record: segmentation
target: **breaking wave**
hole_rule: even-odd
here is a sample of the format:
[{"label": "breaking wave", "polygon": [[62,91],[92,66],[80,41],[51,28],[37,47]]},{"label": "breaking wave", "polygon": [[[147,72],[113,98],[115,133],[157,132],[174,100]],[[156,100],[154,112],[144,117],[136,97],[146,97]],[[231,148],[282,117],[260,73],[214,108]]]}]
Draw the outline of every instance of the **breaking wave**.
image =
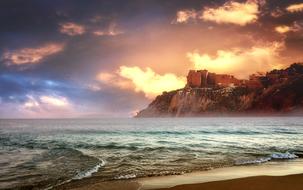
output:
[{"label": "breaking wave", "polygon": [[101,167],[105,166],[105,162],[104,161],[100,159],[100,163],[99,163],[92,168],[85,171],[80,172],[74,177],[73,178],[73,179],[77,179],[77,180],[89,177],[91,177],[93,173],[94,173],[98,172]]},{"label": "breaking wave", "polygon": [[249,160],[243,160],[237,161],[236,160],[235,165],[246,165],[259,164],[271,161],[272,160],[280,160],[295,159],[299,157],[295,154],[287,152],[284,153],[274,153],[267,157],[265,157]]}]

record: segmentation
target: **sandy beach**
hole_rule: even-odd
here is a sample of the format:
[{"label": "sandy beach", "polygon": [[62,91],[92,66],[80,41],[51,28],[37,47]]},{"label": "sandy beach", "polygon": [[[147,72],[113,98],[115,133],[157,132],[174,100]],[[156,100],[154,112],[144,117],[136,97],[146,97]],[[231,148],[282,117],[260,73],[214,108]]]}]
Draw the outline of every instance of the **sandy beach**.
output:
[{"label": "sandy beach", "polygon": [[[159,190],[244,190],[242,189],[249,190],[283,190],[287,189],[296,190],[301,190],[303,185],[303,174],[294,174],[296,175],[278,176],[259,176],[227,180],[211,182],[192,184],[179,185],[174,187],[168,188],[156,189]],[[54,189],[67,189],[82,190],[86,189],[93,190],[122,190],[120,189],[127,190],[135,190],[140,189],[140,185],[138,182],[125,180],[127,181],[111,182],[106,182],[89,184],[89,185],[81,183],[77,185],[73,184],[65,185]]]},{"label": "sandy beach", "polygon": [[93,190],[97,189],[108,190],[118,190],[122,189],[129,190],[181,190],[196,190],[200,189],[207,190],[241,190],[245,189],[258,190],[280,190],[284,189],[301,190],[303,185],[303,161],[301,159],[282,162],[273,162],[264,164],[248,166],[241,166],[213,169],[213,170],[189,173],[181,175],[167,176],[151,177],[127,180],[120,180],[116,181],[102,182],[96,177],[73,181],[55,188],[56,189],[69,189],[80,190],[89,189]]},{"label": "sandy beach", "polygon": [[298,175],[278,176],[260,176],[244,178],[228,180],[196,184],[179,185],[171,188],[163,188],[160,190],[245,190],[283,190],[287,189],[294,190],[301,190],[303,185],[303,174],[296,174]]}]

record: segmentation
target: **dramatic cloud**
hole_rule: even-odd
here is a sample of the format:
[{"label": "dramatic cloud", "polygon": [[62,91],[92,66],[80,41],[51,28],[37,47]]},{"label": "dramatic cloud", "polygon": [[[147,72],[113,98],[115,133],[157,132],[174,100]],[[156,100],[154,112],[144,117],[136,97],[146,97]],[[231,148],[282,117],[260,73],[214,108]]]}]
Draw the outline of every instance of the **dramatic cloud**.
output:
[{"label": "dramatic cloud", "polygon": [[301,30],[302,28],[302,23],[294,22],[291,26],[283,25],[275,27],[275,31],[282,34],[292,31],[292,32],[296,32]]},{"label": "dramatic cloud", "polygon": [[242,26],[251,23],[255,22],[257,20],[259,11],[258,10],[258,6],[257,2],[249,1],[245,3],[241,3],[232,1],[226,3],[222,6],[215,8],[206,8],[203,13],[201,18],[207,21],[213,21],[220,24],[221,23],[228,23],[240,25]]},{"label": "dramatic cloud", "polygon": [[50,96],[41,96],[40,98],[41,102],[52,106],[63,107],[65,107],[69,105],[69,104],[66,98],[64,97],[59,97],[61,96],[56,97]]},{"label": "dramatic cloud", "polygon": [[162,75],[156,73],[151,69],[147,67],[145,71],[138,67],[133,67],[121,66],[117,73],[102,72],[97,75],[97,80],[109,86],[118,88],[126,90],[133,90],[136,92],[143,92],[147,98],[151,99],[165,91],[175,90],[184,87],[186,83],[185,77],[179,77],[171,73],[167,73]]},{"label": "dramatic cloud", "polygon": [[81,25],[75,23],[69,22],[67,23],[60,24],[60,29],[59,29],[61,33],[66,34],[71,36],[75,36],[84,34],[85,32],[85,27]]},{"label": "dramatic cloud", "polygon": [[170,73],[167,73],[163,75],[160,75],[154,72],[152,69],[148,68],[147,67],[145,71],[138,67],[133,67],[121,66],[119,72],[120,76],[121,76],[132,81],[132,82],[134,86],[134,90],[137,92],[144,92],[146,97],[148,98],[152,98],[160,94],[165,91],[169,91],[177,89],[182,88],[185,86],[186,82],[185,77],[179,77],[174,74]]},{"label": "dramatic cloud", "polygon": [[[291,1],[277,1],[261,0],[242,0],[186,1],[182,0],[160,1],[149,1],[143,4],[136,1],[126,0],[119,3],[112,1],[91,0],[88,4],[81,1],[56,1],[51,5],[37,1],[21,1],[9,3],[0,3],[1,16],[0,55],[0,117],[46,117],[50,115],[55,117],[76,116],[86,117],[97,116],[127,116],[132,110],[140,110],[149,104],[152,97],[165,91],[183,87],[189,69],[201,69],[206,68],[213,72],[234,74],[239,77],[246,77],[251,73],[258,71],[266,71],[276,67],[283,63],[283,67],[295,62],[303,62],[302,48],[303,42],[302,34],[303,28],[302,11],[298,12],[301,8],[288,6],[303,3],[299,0]],[[285,48],[279,53],[279,47],[267,43],[284,40]]]},{"label": "dramatic cloud", "polygon": [[275,31],[279,33],[283,33],[281,34],[286,33],[290,31],[291,31],[291,27],[284,25],[280,26],[275,27]]},{"label": "dramatic cloud", "polygon": [[117,73],[102,72],[97,75],[96,79],[104,84],[109,85],[107,86],[112,86],[117,87],[123,89],[131,89],[133,88],[133,84],[128,80],[124,78],[123,78]]},{"label": "dramatic cloud", "polygon": [[64,49],[64,45],[59,43],[51,43],[35,48],[26,48],[13,51],[8,51],[3,54],[2,59],[9,65],[13,65],[32,64],[38,63],[40,62],[45,58],[51,55],[59,52],[63,50]]},{"label": "dramatic cloud", "polygon": [[303,3],[299,3],[297,4],[293,4],[287,7],[286,10],[290,12],[296,12],[303,11]]},{"label": "dramatic cloud", "polygon": [[19,107],[19,112],[20,112],[29,117],[51,117],[56,116],[59,114],[62,116],[67,116],[75,114],[75,112],[73,109],[73,107],[66,97],[51,95],[43,95],[39,96],[31,95],[27,95],[27,99],[24,103],[24,104]]},{"label": "dramatic cloud", "polygon": [[259,7],[257,2],[255,1],[248,1],[244,3],[241,3],[232,1],[228,1],[224,5],[215,8],[207,7],[203,10],[198,11],[194,10],[181,10],[177,12],[176,19],[172,22],[175,23],[186,23],[191,20],[195,20],[199,19],[207,21],[212,21],[220,24],[222,23],[226,23],[239,25],[243,26],[254,22],[258,19]]},{"label": "dramatic cloud", "polygon": [[196,19],[199,13],[194,10],[181,10],[177,12],[177,17],[175,21],[172,22],[174,23],[185,23],[189,21],[191,19]]},{"label": "dramatic cloud", "polygon": [[93,31],[93,34],[97,36],[115,36],[123,33],[123,31],[117,28],[117,27],[116,23],[111,23],[108,28],[109,29],[103,30],[97,30]]},{"label": "dramatic cloud", "polygon": [[70,106],[70,104],[67,99],[66,97],[58,96],[53,96],[43,95],[38,98],[33,97],[35,96],[28,95],[27,97],[28,99],[24,104],[23,106],[26,108],[37,108],[37,107],[41,108],[41,106],[56,107],[66,107]]},{"label": "dramatic cloud", "polygon": [[281,60],[279,57],[279,51],[283,48],[283,44],[277,42],[264,46],[257,46],[250,49],[237,49],[229,51],[225,50],[221,50],[217,51],[217,56],[213,57],[208,54],[201,54],[194,52],[187,53],[188,58],[194,65],[194,69],[207,69],[212,72],[221,73],[227,73],[232,74],[240,78],[247,78],[251,73],[258,72],[264,72],[274,68],[278,68],[281,67]]},{"label": "dramatic cloud", "polygon": [[36,98],[33,97],[28,95],[27,98],[29,99],[23,104],[25,105],[23,105],[25,109],[30,109],[39,107],[39,105],[40,105],[38,101],[34,99]]}]

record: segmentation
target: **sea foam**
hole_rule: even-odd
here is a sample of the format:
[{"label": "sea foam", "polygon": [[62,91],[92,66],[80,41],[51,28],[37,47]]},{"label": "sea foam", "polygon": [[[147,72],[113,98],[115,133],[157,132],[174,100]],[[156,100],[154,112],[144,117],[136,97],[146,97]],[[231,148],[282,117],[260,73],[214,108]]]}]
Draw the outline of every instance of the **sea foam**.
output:
[{"label": "sea foam", "polygon": [[99,163],[92,168],[82,172],[80,172],[72,179],[82,179],[84,178],[91,177],[93,173],[99,172],[98,171],[101,167],[105,165],[105,162],[104,161],[100,159],[100,163]]},{"label": "sea foam", "polygon": [[271,161],[272,160],[280,160],[293,159],[298,158],[298,156],[292,153],[286,152],[284,153],[274,153],[267,157],[260,158],[249,160],[244,160],[236,161],[235,165],[246,165],[255,164],[259,164]]},{"label": "sea foam", "polygon": [[292,153],[286,152],[284,153],[275,153],[271,155],[271,158],[274,159],[293,159],[298,158],[298,156]]},{"label": "sea foam", "polygon": [[127,174],[125,175],[121,175],[114,178],[118,180],[123,179],[132,179],[138,177],[134,174]]}]

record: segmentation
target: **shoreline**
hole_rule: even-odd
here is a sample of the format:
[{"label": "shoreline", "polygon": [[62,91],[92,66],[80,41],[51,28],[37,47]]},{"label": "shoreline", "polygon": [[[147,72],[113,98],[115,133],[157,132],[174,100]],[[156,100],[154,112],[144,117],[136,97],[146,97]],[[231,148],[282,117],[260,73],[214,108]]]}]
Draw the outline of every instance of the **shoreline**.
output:
[{"label": "shoreline", "polygon": [[292,174],[294,175],[278,176],[257,176],[227,180],[209,182],[192,184],[188,184],[180,185],[169,188],[153,189],[154,190],[202,190],[200,189],[207,190],[263,190],[283,190],[287,189],[296,190],[301,190],[303,185],[303,174]]},{"label": "shoreline", "polygon": [[165,176],[149,177],[125,180],[118,180],[102,182],[96,177],[87,178],[70,182],[53,188],[54,189],[94,190],[100,189],[105,190],[117,190],[121,189],[130,190],[177,190],[190,189],[194,190],[198,189],[213,190],[221,190],[230,188],[234,190],[247,189],[247,185],[254,190],[263,189],[273,190],[275,189],[279,190],[280,187],[296,190],[295,186],[302,188],[303,184],[303,159],[295,159],[293,160],[271,162],[255,165],[237,166],[212,169],[213,170],[195,172],[179,175]]}]

